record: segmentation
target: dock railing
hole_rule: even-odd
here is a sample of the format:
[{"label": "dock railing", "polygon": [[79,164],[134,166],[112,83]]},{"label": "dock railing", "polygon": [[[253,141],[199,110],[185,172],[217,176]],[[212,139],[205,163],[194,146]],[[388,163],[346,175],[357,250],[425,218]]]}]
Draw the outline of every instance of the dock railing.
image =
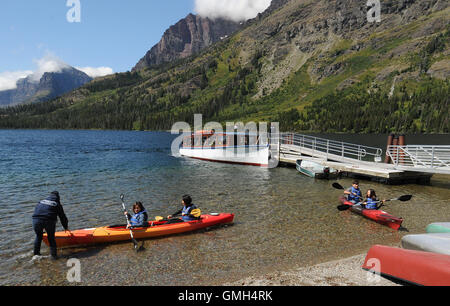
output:
[{"label": "dock railing", "polygon": [[408,145],[404,146],[392,145],[388,147],[386,154],[392,159],[393,164],[397,167],[409,167],[426,170],[433,172],[450,173],[450,145],[436,145],[432,146],[420,145]]},{"label": "dock railing", "polygon": [[319,154],[327,158],[334,158],[338,157],[347,158],[363,161],[371,161],[380,162],[382,156],[383,150],[379,148],[366,146],[320,138],[306,135],[291,133],[280,133],[280,143],[283,145],[289,145],[298,146],[303,149],[307,149],[314,153]]}]

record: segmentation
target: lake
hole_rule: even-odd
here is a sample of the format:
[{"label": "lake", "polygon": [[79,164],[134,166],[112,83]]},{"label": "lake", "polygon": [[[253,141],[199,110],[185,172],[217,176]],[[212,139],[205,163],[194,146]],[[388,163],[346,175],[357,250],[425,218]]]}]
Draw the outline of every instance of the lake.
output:
[{"label": "lake", "polygon": [[[332,182],[314,180],[301,175],[294,168],[282,167],[273,169],[206,162],[172,156],[171,144],[176,135],[164,132],[0,130],[0,183],[2,196],[0,202],[0,285],[70,285],[66,278],[68,258],[76,258],[81,261],[81,285],[217,285],[249,276],[280,270],[286,270],[363,253],[373,244],[398,244],[402,236],[409,233],[422,233],[430,222],[450,221],[450,176],[434,175],[430,185],[410,185],[390,186],[368,181],[361,181],[361,189],[374,188],[380,197],[391,198],[404,194],[414,194],[410,202],[391,202],[384,210],[405,219],[403,224],[408,231],[397,232],[348,212],[337,212],[339,191],[331,187]],[[235,221],[233,225],[188,234],[144,241],[144,252],[135,253],[131,242],[83,248],[59,250],[60,260],[54,261],[47,260],[31,261],[34,236],[31,224],[31,217],[36,203],[54,190],[58,190],[69,222],[69,229],[85,228],[125,223],[119,196],[123,192],[128,208],[136,201],[142,201],[151,218],[158,215],[165,216],[180,209],[181,196],[187,193],[192,195],[194,202],[204,213],[219,212],[235,212]],[[385,148],[387,135],[312,135],[366,145]],[[407,144],[450,144],[449,135],[407,135]],[[350,186],[352,179],[344,178],[338,181],[342,186]],[[48,247],[43,244],[42,253],[48,255]],[[62,229],[58,220],[58,231]]]}]

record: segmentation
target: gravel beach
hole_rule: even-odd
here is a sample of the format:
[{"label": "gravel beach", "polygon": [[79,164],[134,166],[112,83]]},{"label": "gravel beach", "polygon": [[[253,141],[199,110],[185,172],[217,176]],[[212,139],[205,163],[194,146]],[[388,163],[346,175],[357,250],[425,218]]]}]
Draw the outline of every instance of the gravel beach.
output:
[{"label": "gravel beach", "polygon": [[224,285],[237,286],[399,286],[399,285],[382,277],[371,274],[361,268],[365,258],[366,254],[359,255],[339,260],[328,262],[312,266],[299,268],[284,272],[279,272],[263,275],[259,277],[250,277],[231,283]]}]

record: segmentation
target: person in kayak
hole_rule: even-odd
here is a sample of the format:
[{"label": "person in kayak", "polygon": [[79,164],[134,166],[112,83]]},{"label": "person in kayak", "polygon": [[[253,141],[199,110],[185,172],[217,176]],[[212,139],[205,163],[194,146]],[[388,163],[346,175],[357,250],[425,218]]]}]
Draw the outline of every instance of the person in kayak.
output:
[{"label": "person in kayak", "polygon": [[[366,209],[376,210],[382,207],[385,202],[385,200],[380,201],[377,197],[374,189],[369,189],[366,194],[366,200],[362,203],[361,204],[362,207]],[[379,206],[377,205],[380,203],[381,203]]]},{"label": "person in kayak", "polygon": [[[192,199],[190,195],[184,195],[182,198],[182,202],[183,208],[178,211],[167,217],[169,219],[168,223],[178,222],[175,220],[180,220],[186,222],[187,222],[199,219],[191,215],[191,213],[194,209],[198,208],[192,203]],[[181,219],[175,218],[174,217],[181,214]]]},{"label": "person in kayak", "polygon": [[43,231],[45,230],[47,234],[50,247],[50,251],[52,259],[57,259],[57,250],[55,234],[57,218],[58,216],[65,231],[69,231],[68,224],[68,220],[64,212],[63,207],[60,201],[60,196],[58,192],[54,191],[45,200],[41,200],[36,206],[32,218],[33,228],[36,234],[34,245],[34,256],[40,256],[40,250],[43,237]]},{"label": "person in kayak", "polygon": [[142,203],[140,202],[135,202],[134,206],[133,204],[133,209],[134,215],[130,215],[126,210],[124,213],[130,222],[130,226],[128,226],[132,228],[137,227],[147,227],[148,225],[148,215]]},{"label": "person in kayak", "polygon": [[363,200],[361,191],[359,188],[359,182],[355,180],[354,182],[353,180],[352,186],[345,190],[344,193],[345,194],[347,195],[347,200],[355,204],[359,203],[362,199]]}]

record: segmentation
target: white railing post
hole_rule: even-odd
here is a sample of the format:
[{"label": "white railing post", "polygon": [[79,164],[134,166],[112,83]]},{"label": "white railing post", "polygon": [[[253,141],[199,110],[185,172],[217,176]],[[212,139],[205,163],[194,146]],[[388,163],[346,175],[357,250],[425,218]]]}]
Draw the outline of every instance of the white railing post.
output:
[{"label": "white railing post", "polygon": [[431,167],[433,170],[434,156],[435,148],[434,145],[432,149],[431,163]]}]

